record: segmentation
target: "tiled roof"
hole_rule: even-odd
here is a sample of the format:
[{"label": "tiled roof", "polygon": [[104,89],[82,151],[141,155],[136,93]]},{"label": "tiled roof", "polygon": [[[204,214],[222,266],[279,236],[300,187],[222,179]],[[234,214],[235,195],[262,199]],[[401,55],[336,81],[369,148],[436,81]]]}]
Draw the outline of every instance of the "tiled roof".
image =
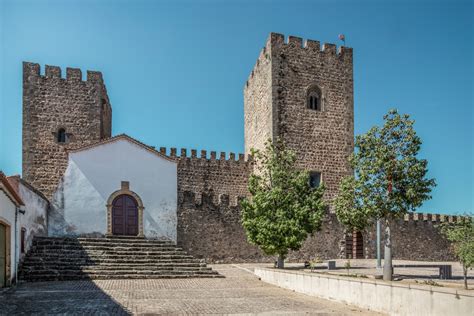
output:
[{"label": "tiled roof", "polygon": [[0,171],[0,185],[1,183],[0,189],[3,190],[16,206],[24,206],[24,203],[17,191],[12,185],[8,179],[3,172]]}]

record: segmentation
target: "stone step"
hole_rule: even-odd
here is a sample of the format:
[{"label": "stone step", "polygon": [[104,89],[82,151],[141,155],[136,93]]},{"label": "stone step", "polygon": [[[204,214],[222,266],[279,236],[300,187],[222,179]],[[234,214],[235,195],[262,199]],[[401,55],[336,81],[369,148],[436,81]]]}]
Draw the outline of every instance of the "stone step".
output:
[{"label": "stone step", "polygon": [[206,266],[205,262],[189,255],[170,241],[148,240],[141,238],[131,238],[127,237],[119,238],[68,238],[41,237],[34,239],[32,248],[27,254],[22,263],[19,275],[20,280],[33,281],[91,279],[151,278],[188,277],[219,276],[217,272]]},{"label": "stone step", "polygon": [[196,274],[216,274],[217,272],[210,270],[197,270],[193,271],[183,270],[152,270],[122,270],[118,271],[110,270],[98,270],[91,268],[92,269],[76,270],[71,269],[69,270],[51,270],[47,269],[24,272],[22,274],[26,273],[31,276],[40,275],[50,274],[65,275],[78,275],[82,274],[95,275],[109,275],[132,274],[157,275],[165,274],[176,275],[189,274],[187,273]]},{"label": "stone step", "polygon": [[95,237],[94,238],[88,237],[35,237],[34,242],[44,242],[71,243],[75,243],[81,242],[91,243],[98,242],[115,243],[121,242],[130,243],[134,243],[157,244],[174,244],[174,242],[170,240],[153,239],[139,238],[131,236],[121,237]]},{"label": "stone step", "polygon": [[[179,255],[112,255],[100,256],[84,255],[68,256],[69,258],[84,259],[94,261],[101,261],[105,259],[114,259],[119,261],[124,260],[161,260],[165,259],[171,260],[171,259],[175,260],[186,259],[195,259],[189,255],[183,255],[177,254]],[[49,259],[49,258],[54,259],[62,257],[57,255],[51,254],[42,254],[40,255],[36,253],[37,257]],[[26,258],[25,257],[25,261],[32,257],[30,256]],[[66,252],[63,256],[69,255]]]},{"label": "stone step", "polygon": [[85,265],[108,266],[142,266],[146,265],[161,266],[192,266],[199,267],[206,266],[206,263],[198,259],[171,260],[150,260],[144,261],[130,260],[130,262],[117,262],[114,260],[101,261],[81,260],[74,259],[68,258],[62,258],[58,260],[44,260],[44,258],[32,257],[22,262],[22,266],[32,266],[44,264],[72,265]]},{"label": "stone step", "polygon": [[212,269],[208,267],[194,266],[151,266],[147,265],[141,266],[131,266],[127,265],[119,266],[115,266],[107,265],[109,266],[93,265],[47,265],[25,266],[22,267],[22,273],[30,273],[36,271],[56,271],[60,272],[65,271],[76,271],[80,272],[97,271],[162,271],[193,271],[211,271]]},{"label": "stone step", "polygon": [[183,251],[183,249],[178,247],[169,245],[151,246],[141,247],[143,246],[129,246],[120,244],[106,245],[99,244],[95,245],[68,245],[54,244],[52,245],[33,245],[32,248],[34,250],[78,250],[110,250],[117,249],[115,250],[134,251],[150,251],[154,250],[171,251]]},{"label": "stone step", "polygon": [[57,250],[57,249],[49,251],[46,249],[39,250],[33,249],[29,252],[33,255],[41,255],[58,256],[62,257],[66,253],[71,256],[81,256],[85,257],[89,256],[96,256],[119,255],[147,256],[175,255],[187,255],[187,253],[183,251],[162,251],[158,250],[154,251],[135,251],[113,250],[86,250],[88,251],[80,250],[71,250],[67,249],[61,250]]},{"label": "stone step", "polygon": [[21,281],[33,282],[56,281],[86,280],[94,279],[95,280],[120,279],[172,279],[195,278],[223,278],[224,276],[217,274],[196,274],[188,273],[190,274],[174,275],[169,274],[157,275],[135,274],[107,275],[93,275],[95,274],[87,275],[77,275],[73,276],[71,275],[65,276],[54,274],[46,274],[34,276],[27,276],[26,278],[22,278]]}]

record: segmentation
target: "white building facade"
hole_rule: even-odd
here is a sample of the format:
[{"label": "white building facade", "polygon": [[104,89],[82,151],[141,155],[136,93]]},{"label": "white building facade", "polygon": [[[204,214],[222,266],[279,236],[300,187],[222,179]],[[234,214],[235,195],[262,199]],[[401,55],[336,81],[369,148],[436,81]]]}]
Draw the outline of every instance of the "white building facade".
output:
[{"label": "white building facade", "polygon": [[74,235],[87,236],[120,235],[168,239],[176,242],[177,236],[177,162],[149,147],[125,135],[120,135],[101,142],[69,152],[69,157],[67,169],[54,195],[49,216],[49,235],[54,236]]}]

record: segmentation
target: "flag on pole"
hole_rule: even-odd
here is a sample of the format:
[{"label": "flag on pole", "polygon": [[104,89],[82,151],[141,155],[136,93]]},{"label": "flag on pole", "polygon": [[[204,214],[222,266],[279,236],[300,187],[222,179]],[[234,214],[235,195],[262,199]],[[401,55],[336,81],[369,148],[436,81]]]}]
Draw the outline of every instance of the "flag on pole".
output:
[{"label": "flag on pole", "polygon": [[343,34],[339,34],[339,36],[338,36],[341,41],[343,41],[344,45],[345,45],[345,35]]}]

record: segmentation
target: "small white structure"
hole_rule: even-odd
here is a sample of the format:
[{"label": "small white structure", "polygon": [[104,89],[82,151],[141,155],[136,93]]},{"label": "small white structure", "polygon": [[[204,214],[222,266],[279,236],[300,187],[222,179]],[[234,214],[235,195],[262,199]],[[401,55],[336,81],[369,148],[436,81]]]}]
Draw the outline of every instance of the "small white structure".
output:
[{"label": "small white structure", "polygon": [[21,259],[31,247],[34,236],[47,236],[47,219],[49,206],[49,202],[46,197],[18,175],[8,177],[9,182],[13,187],[24,203],[25,211],[19,213],[21,214],[18,218],[20,237],[20,254],[19,258]]},{"label": "small white structure", "polygon": [[54,236],[69,235],[96,236],[109,235],[121,235],[144,236],[148,238],[163,238],[176,241],[177,235],[177,162],[172,159],[126,135],[120,135],[70,152],[67,169],[54,195],[49,220],[49,234]]},{"label": "small white structure", "polygon": [[8,286],[15,282],[17,270],[17,264],[19,256],[20,246],[19,240],[20,236],[18,218],[20,210],[24,211],[24,204],[22,200],[10,183],[4,174],[0,171],[0,287]]}]

